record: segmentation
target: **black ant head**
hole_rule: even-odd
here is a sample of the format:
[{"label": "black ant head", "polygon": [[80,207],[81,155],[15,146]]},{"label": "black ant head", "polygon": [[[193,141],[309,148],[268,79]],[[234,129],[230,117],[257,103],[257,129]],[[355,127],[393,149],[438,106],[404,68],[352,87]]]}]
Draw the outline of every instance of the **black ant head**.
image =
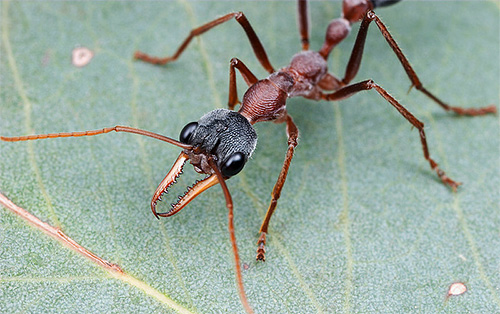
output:
[{"label": "black ant head", "polygon": [[240,172],[248,159],[254,151],[257,140],[257,136],[255,130],[245,117],[236,112],[225,109],[216,109],[204,115],[196,122],[191,122],[184,127],[180,134],[180,141],[197,148],[196,150],[186,150],[185,152],[190,156],[191,162],[197,172],[209,174],[214,173],[204,159],[208,154],[213,156],[221,173],[228,178]]},{"label": "black ant head", "polygon": [[[156,190],[151,204],[153,212],[156,216],[171,216],[179,211],[200,193],[219,182],[213,166],[214,164],[225,179],[235,175],[241,171],[255,149],[257,141],[257,135],[253,127],[246,118],[239,113],[225,109],[216,109],[202,116],[198,121],[187,124],[180,133],[180,142],[193,147],[183,150],[171,169]],[[171,208],[167,213],[156,213],[155,207],[161,197],[182,173],[183,167],[188,158],[196,171],[208,175],[205,179],[198,181],[185,192]]]}]

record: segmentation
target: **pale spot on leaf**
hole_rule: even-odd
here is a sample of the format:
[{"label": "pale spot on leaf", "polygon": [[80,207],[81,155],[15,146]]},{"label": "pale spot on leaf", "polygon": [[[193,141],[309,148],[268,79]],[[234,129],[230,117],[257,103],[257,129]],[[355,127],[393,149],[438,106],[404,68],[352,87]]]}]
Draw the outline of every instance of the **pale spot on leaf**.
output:
[{"label": "pale spot on leaf", "polygon": [[448,296],[455,296],[460,295],[466,292],[467,290],[467,288],[465,284],[460,282],[456,282],[456,283],[451,284],[448,291]]},{"label": "pale spot on leaf", "polygon": [[77,67],[82,67],[86,65],[90,62],[94,55],[94,53],[89,49],[85,47],[79,47],[72,50],[72,64],[76,66]]}]

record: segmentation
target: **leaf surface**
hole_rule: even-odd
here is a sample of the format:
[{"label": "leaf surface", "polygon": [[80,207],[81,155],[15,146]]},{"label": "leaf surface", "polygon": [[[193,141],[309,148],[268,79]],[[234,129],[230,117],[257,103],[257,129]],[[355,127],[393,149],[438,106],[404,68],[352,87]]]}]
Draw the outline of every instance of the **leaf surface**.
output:
[{"label": "leaf surface", "polygon": [[[388,90],[425,124],[431,154],[451,178],[464,183],[456,194],[441,183],[422,156],[418,132],[372,90],[336,103],[291,99],[287,107],[300,131],[300,142],[269,231],[266,263],[255,262],[255,241],[286,151],[285,126],[268,123],[256,124],[259,140],[257,150],[243,172],[227,182],[235,204],[236,235],[244,268],[243,277],[250,303],[258,313],[409,313],[500,313],[500,245],[499,228],[500,144],[498,116],[468,118],[446,113],[415,89],[408,94],[409,81],[403,69],[375,26],[371,25],[358,81],[370,78]],[[13,143],[0,142],[0,191],[20,206],[64,232],[97,255],[119,265],[135,282],[114,276],[35,229],[7,210],[0,210],[0,312],[117,312],[179,312],[157,295],[167,297],[184,310],[197,313],[244,312],[237,294],[224,198],[219,187],[211,188],[174,217],[157,221],[148,209],[152,193],[180,152],[176,147],[132,134],[111,134],[85,138]],[[229,60],[236,56],[261,79],[267,75],[256,59],[239,24],[233,20],[195,39],[178,61],[162,68],[131,60],[135,49],[158,55],[171,54],[193,28],[231,11],[243,11],[260,37],[275,68],[283,67],[301,47],[296,25],[296,2],[48,2],[1,2],[0,135],[7,136],[88,130],[123,124],[177,137],[182,127],[212,109],[227,106]],[[499,10],[497,2],[430,2],[406,1],[377,11],[409,59],[425,86],[448,103],[469,108],[499,103]],[[311,2],[311,49],[320,48],[328,21],[340,15],[340,2]],[[357,31],[356,25],[350,37],[331,52],[329,70],[342,77]],[[85,46],[95,53],[89,64],[79,69],[71,64],[71,50]],[[446,298],[451,283],[464,282],[469,290],[464,295]],[[179,192],[198,177],[187,166]],[[244,80],[238,80],[240,98],[245,90]]]}]

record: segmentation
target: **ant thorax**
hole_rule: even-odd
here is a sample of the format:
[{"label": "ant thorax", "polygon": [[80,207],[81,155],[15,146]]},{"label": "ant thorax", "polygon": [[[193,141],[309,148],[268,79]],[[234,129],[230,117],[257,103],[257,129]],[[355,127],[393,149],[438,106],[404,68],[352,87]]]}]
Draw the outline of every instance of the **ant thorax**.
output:
[{"label": "ant thorax", "polygon": [[293,56],[289,66],[285,68],[281,69],[281,71],[288,73],[292,78],[294,82],[293,87],[289,93],[289,97],[302,96],[307,98],[318,99],[321,90],[318,86],[318,84],[328,71],[326,60],[317,52],[313,51],[303,51]]},{"label": "ant thorax", "polygon": [[293,57],[289,66],[285,67],[252,85],[246,92],[243,97],[241,109],[238,111],[253,124],[257,122],[277,120],[283,118],[286,114],[286,100],[291,97],[300,96],[313,99],[320,99],[321,90],[318,84],[327,73],[327,62],[318,52],[310,51],[304,51],[297,54]]}]

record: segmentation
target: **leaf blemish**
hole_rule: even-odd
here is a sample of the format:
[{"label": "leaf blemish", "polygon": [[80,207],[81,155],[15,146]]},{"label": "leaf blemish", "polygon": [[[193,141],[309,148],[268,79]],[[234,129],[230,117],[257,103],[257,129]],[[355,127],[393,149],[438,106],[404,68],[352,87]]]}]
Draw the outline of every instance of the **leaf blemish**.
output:
[{"label": "leaf blemish", "polygon": [[72,64],[77,67],[83,67],[87,65],[90,62],[94,55],[93,51],[85,47],[79,47],[72,50]]},{"label": "leaf blemish", "polygon": [[456,282],[451,284],[448,291],[447,298],[448,298],[451,296],[457,296],[462,294],[466,292],[467,290],[467,288],[465,284],[460,282]]}]

